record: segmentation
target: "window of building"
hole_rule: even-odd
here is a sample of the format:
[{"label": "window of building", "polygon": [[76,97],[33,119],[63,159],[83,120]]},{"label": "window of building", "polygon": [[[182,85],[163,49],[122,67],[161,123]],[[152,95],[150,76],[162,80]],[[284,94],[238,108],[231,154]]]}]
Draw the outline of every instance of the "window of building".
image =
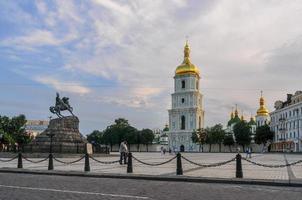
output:
[{"label": "window of building", "polygon": [[198,89],[199,83],[198,85],[198,81],[196,81],[196,89]]},{"label": "window of building", "polygon": [[184,97],[183,99],[182,97],[181,102],[184,103],[185,101]]},{"label": "window of building", "polygon": [[185,116],[181,116],[181,130],[185,130]]},{"label": "window of building", "polygon": [[181,82],[182,88],[185,88],[185,80],[182,80]]},{"label": "window of building", "polygon": [[291,111],[289,111],[289,117],[291,117]]}]

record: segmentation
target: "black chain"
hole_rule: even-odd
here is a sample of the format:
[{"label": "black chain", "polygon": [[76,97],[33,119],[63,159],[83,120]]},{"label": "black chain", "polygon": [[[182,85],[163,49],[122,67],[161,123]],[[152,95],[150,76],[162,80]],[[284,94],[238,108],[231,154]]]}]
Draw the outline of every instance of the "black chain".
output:
[{"label": "black chain", "polygon": [[68,165],[73,164],[80,161],[85,158],[85,155],[83,156],[82,157],[78,159],[73,161],[67,162],[62,161],[54,157],[53,158],[54,160],[60,163]]},{"label": "black chain", "polygon": [[264,167],[273,168],[281,168],[289,166],[295,165],[299,163],[302,163],[302,160],[296,161],[295,162],[286,164],[278,165],[263,164],[255,162],[245,158],[241,158],[244,160],[255,165]]},{"label": "black chain", "polygon": [[161,163],[147,163],[140,160],[133,156],[132,157],[133,159],[142,164],[152,166],[157,166],[166,164],[170,162],[176,158],[177,156],[174,157],[168,160]]},{"label": "black chain", "polygon": [[214,167],[221,166],[227,164],[236,160],[236,158],[233,158],[229,160],[217,163],[209,164],[203,164],[197,163],[186,158],[182,156],[181,156],[183,159],[192,164],[202,167]]},{"label": "black chain", "polygon": [[102,164],[112,164],[117,163],[121,160],[111,161],[102,161],[98,160],[90,155],[89,156],[90,158],[95,161]]},{"label": "black chain", "polygon": [[1,162],[9,162],[14,160],[19,157],[18,156],[18,155],[8,160],[4,160],[0,159]]},{"label": "black chain", "polygon": [[22,159],[23,158],[27,161],[33,163],[40,163],[45,161],[48,160],[49,157],[47,157],[43,159],[37,161],[31,160],[26,157],[22,155]]}]

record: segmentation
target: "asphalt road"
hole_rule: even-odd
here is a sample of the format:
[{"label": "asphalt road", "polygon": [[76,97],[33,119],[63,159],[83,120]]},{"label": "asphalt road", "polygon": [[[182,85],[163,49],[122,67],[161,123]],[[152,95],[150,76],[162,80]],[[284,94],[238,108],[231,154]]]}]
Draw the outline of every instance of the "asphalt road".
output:
[{"label": "asphalt road", "polygon": [[79,199],[89,200],[104,199],[113,200],[126,199],[124,200],[141,199],[153,199],[174,200],[178,199],[182,200],[189,199],[216,200],[226,199],[227,200],[250,200],[254,199],[273,200],[301,200],[302,192],[302,188],[288,187],[276,187],[248,185],[242,185],[203,183],[170,182],[160,181],[129,180],[125,179],[96,178],[40,175],[4,173],[0,173],[0,199],[11,200],[42,200],[47,200],[54,199],[59,200],[66,199],[81,200]]}]

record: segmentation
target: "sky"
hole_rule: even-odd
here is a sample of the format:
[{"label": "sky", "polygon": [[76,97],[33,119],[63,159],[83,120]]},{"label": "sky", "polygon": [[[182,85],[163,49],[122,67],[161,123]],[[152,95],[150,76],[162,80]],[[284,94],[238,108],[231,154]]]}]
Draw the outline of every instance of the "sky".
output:
[{"label": "sky", "polygon": [[275,100],[285,100],[286,94],[301,90],[302,54],[302,2],[298,0],[216,0],[151,0],[45,0],[0,0],[0,115],[14,116],[23,113],[30,119],[39,119],[46,120],[50,116],[49,107],[55,103],[55,93],[70,97],[70,103],[80,120],[80,129],[83,134],[88,134],[96,129],[103,130],[117,118],[122,117],[128,119],[130,124],[138,128],[163,128],[168,121],[168,110],[171,106],[171,94],[173,90],[173,78],[176,67],[183,61],[183,48],[187,36],[191,50],[191,61],[201,70],[201,92],[203,96],[203,105],[205,112],[205,126],[211,126],[217,123],[227,124],[232,108],[237,104],[241,114],[248,118],[256,113],[259,103],[260,91],[262,90],[269,110],[273,112]]}]

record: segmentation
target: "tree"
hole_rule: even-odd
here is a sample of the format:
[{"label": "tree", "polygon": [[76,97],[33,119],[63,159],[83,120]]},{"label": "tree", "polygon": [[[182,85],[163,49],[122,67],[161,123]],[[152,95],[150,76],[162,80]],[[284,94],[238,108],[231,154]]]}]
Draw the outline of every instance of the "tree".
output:
[{"label": "tree", "polygon": [[233,130],[237,144],[242,145],[244,151],[246,145],[249,145],[251,141],[251,134],[250,127],[247,122],[243,121],[241,121],[234,125],[234,126]]},{"label": "tree", "polygon": [[225,134],[226,134],[224,130],[223,131],[223,126],[221,124],[218,124],[214,125],[211,129],[213,139],[212,137],[212,139],[214,144],[219,144],[219,152],[221,152],[221,146],[223,142]]},{"label": "tree", "polygon": [[130,144],[134,144],[137,140],[137,129],[129,125],[128,120],[121,118],[115,120],[115,123],[109,126],[103,131],[103,135],[102,139],[104,140],[101,142],[106,144],[106,145],[110,144],[111,150],[112,152],[112,147],[115,143],[116,144],[120,145],[121,142],[125,140]]},{"label": "tree", "polygon": [[211,152],[212,143],[213,144],[215,144],[215,141],[213,133],[211,127],[207,127],[205,130],[206,134],[206,141],[205,139],[206,144],[209,144],[209,152]]},{"label": "tree", "polygon": [[26,133],[25,129],[26,119],[25,115],[21,115],[14,117],[10,118],[5,116],[0,116],[0,128],[3,139],[3,142],[7,144],[9,150],[10,146],[15,146],[15,143],[18,143],[18,147],[28,143],[30,142],[32,138]]},{"label": "tree", "polygon": [[144,143],[147,147],[147,152],[148,150],[148,144],[151,144],[154,138],[154,134],[152,130],[148,129],[142,129],[141,132],[141,140],[143,145]]},{"label": "tree", "polygon": [[199,128],[198,130],[197,128],[197,131],[194,130],[191,137],[192,141],[193,142],[199,144],[199,152],[201,151],[201,147],[204,143],[205,145],[206,139],[206,133],[204,129]]},{"label": "tree", "polygon": [[234,138],[233,137],[231,133],[226,133],[224,137],[223,143],[225,146],[229,146],[230,153],[231,151],[232,153],[231,146],[235,144]]},{"label": "tree", "polygon": [[91,134],[87,135],[87,138],[88,142],[92,143],[93,144],[101,144],[102,142],[103,132],[102,132],[98,130],[94,130]]},{"label": "tree", "polygon": [[259,144],[263,144],[263,148],[265,146],[268,141],[272,140],[274,136],[274,132],[271,131],[269,126],[266,123],[265,125],[257,127],[255,137],[254,136],[255,143]]}]

